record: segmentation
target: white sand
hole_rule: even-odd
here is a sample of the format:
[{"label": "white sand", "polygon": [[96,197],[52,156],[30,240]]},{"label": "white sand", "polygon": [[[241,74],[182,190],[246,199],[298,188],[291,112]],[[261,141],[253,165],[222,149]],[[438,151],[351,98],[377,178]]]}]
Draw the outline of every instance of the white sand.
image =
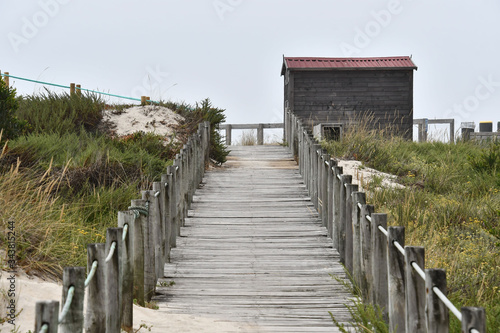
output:
[{"label": "white sand", "polygon": [[103,119],[117,136],[122,136],[134,133],[139,131],[148,132],[165,136],[171,136],[175,133],[175,129],[184,118],[166,107],[151,105],[145,106],[137,106],[126,109],[120,112],[113,110],[105,110]]},{"label": "white sand", "polygon": [[353,184],[358,184],[362,189],[366,189],[366,185],[371,181],[374,176],[377,176],[382,178],[381,186],[385,187],[394,188],[404,188],[404,186],[396,182],[397,176],[379,171],[374,169],[363,166],[363,162],[352,160],[339,160],[339,166],[343,167],[343,174],[353,175]]}]

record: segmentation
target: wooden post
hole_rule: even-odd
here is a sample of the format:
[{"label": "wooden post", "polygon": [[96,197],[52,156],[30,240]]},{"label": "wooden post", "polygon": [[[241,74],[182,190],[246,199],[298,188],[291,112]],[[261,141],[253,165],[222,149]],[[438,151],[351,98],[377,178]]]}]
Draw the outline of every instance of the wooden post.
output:
[{"label": "wooden post", "polygon": [[340,182],[340,206],[339,204],[340,211],[340,215],[338,227],[339,227],[338,234],[339,232],[339,241],[338,250],[340,255],[340,259],[341,263],[345,265],[346,261],[346,227],[347,212],[346,209],[347,203],[346,186],[352,182],[352,175],[342,175]]},{"label": "wooden post", "polygon": [[406,326],[405,321],[406,317],[405,310],[405,267],[404,256],[399,251],[393,243],[397,241],[404,248],[404,237],[405,231],[404,227],[388,227],[388,241],[387,245],[388,257],[388,284],[389,300],[388,304],[389,326],[389,331],[397,333],[405,333]]},{"label": "wooden post", "polygon": [[205,130],[205,136],[204,134],[205,142],[205,165],[209,166],[208,165],[210,161],[211,135],[211,129],[209,120],[204,122]]},{"label": "wooden post", "polygon": [[145,220],[145,224],[143,225],[144,235],[144,285],[145,301],[150,302],[155,290],[156,282],[155,257],[155,243],[152,212],[152,201],[151,203],[152,198],[149,195],[150,191],[142,191],[142,198],[147,204],[149,208],[149,212],[148,216]]},{"label": "wooden post", "polygon": [[[352,216],[352,275],[356,283],[363,293],[362,282],[362,278],[363,274],[361,260],[362,252],[361,227],[361,220],[364,220],[364,216],[362,214],[362,210],[357,204],[361,204],[363,208],[366,204],[366,194],[363,192],[354,192],[351,194],[352,200],[352,208],[351,212]],[[362,293],[362,298],[366,300],[366,295]]]},{"label": "wooden post", "polygon": [[129,333],[133,332],[133,304],[134,294],[133,296],[134,284],[133,248],[134,242],[135,216],[133,212],[129,211],[120,211],[118,214],[118,227],[123,228],[127,227],[127,233],[121,249],[122,261],[121,265],[122,269],[122,314],[121,329]]},{"label": "wooden post", "polygon": [[43,302],[37,302],[35,309],[35,325],[34,332],[39,332],[44,324],[48,324],[48,328],[47,333],[57,333],[58,331],[59,302],[55,301],[47,301]]},{"label": "wooden post", "polygon": [[63,273],[63,286],[62,299],[61,303],[64,308],[68,294],[69,288],[74,287],[74,292],[71,304],[69,310],[66,315],[60,323],[60,333],[74,333],[83,332],[84,318],[83,312],[84,308],[84,304],[85,288],[84,284],[86,276],[86,271],[85,267],[65,267]]},{"label": "wooden post", "polygon": [[[133,251],[134,259],[133,257],[134,285],[133,297],[137,300],[138,305],[145,307],[145,296],[144,291],[145,281],[145,263],[144,240],[144,226],[147,222],[147,218],[141,214],[135,220],[134,227],[132,231],[133,243]],[[146,205],[146,201],[142,200],[131,200],[131,206],[142,207]]]},{"label": "wooden post", "polygon": [[333,167],[337,166],[337,162],[332,158],[330,158],[329,163],[329,167],[327,167],[327,183],[328,181],[327,189],[328,213],[327,220],[327,224],[328,236],[333,239],[333,233],[334,209],[334,191],[335,175],[333,169]]},{"label": "wooden post", "polygon": [[176,237],[180,236],[180,228],[182,224],[182,204],[181,195],[182,181],[183,181],[182,177],[181,162],[179,153],[173,163],[174,168],[175,180],[175,194],[174,192],[176,209],[175,224],[175,230],[174,230]]},{"label": "wooden post", "polygon": [[473,328],[482,333],[486,333],[486,316],[484,308],[472,307],[461,307],[462,321],[462,332],[469,332]]},{"label": "wooden post", "polygon": [[372,242],[370,251],[372,254],[372,268],[371,266],[373,280],[372,291],[372,303],[379,306],[382,310],[387,321],[388,317],[388,275],[387,271],[388,265],[387,242],[388,242],[387,237],[377,228],[380,226],[387,230],[387,214],[373,213],[371,215],[372,222],[371,223],[371,236]]},{"label": "wooden post", "polygon": [[82,93],[81,88],[81,84],[77,84],[76,87],[76,93],[78,97],[81,97]]},{"label": "wooden post", "polygon": [[[150,225],[152,226],[154,242],[155,267],[156,283],[157,279],[164,276],[164,249],[162,235],[163,237],[163,230],[161,220],[161,187],[162,187],[160,182],[153,182],[153,191],[149,191],[151,203],[150,204]],[[159,196],[156,196],[156,193],[159,193]]]},{"label": "wooden post", "polygon": [[231,124],[227,124],[226,126],[225,124],[226,132],[226,145],[229,146],[231,145],[232,139],[232,126]]},{"label": "wooden post", "polygon": [[177,188],[176,166],[167,166],[167,173],[169,176],[169,203],[170,215],[169,213],[170,221],[170,244],[171,248],[176,247],[177,227],[177,198],[176,194]]},{"label": "wooden post", "polygon": [[5,72],[4,80],[6,84],[7,88],[10,88],[10,79],[9,72]]},{"label": "wooden post", "polygon": [[445,295],[447,295],[447,287],[446,274],[445,270],[439,269],[425,269],[426,279],[425,283],[426,287],[426,304],[425,309],[426,311],[427,333],[449,333],[449,311],[442,301],[437,296],[432,289],[436,287]]},{"label": "wooden post", "polygon": [[342,167],[335,166],[333,169],[333,214],[332,235],[333,247],[339,252],[339,235],[341,216],[341,196],[342,190],[341,192],[342,183],[341,179],[338,178],[342,176],[343,171]]},{"label": "wooden post", "polygon": [[320,177],[318,165],[319,167],[321,160],[321,145],[314,143],[313,146],[312,156],[313,158],[312,170],[313,174],[313,188],[312,186],[313,191],[312,194],[314,199],[313,201],[317,210],[320,211],[319,206],[319,184],[320,180],[319,175]]},{"label": "wooden post", "polygon": [[146,105],[147,97],[145,96],[141,96],[141,106],[145,106]]},{"label": "wooden post", "polygon": [[75,94],[75,88],[76,90],[75,86],[75,83],[70,83],[70,96],[74,96]]},{"label": "wooden post", "polygon": [[355,184],[346,184],[346,216],[344,229],[345,231],[345,265],[347,270],[353,275],[353,218],[354,220],[353,210],[355,209],[352,194],[359,190],[359,186]]},{"label": "wooden post", "polygon": [[257,133],[257,144],[259,145],[263,145],[264,143],[264,125],[262,124],[258,124]]},{"label": "wooden post", "polygon": [[94,276],[87,287],[87,303],[85,321],[85,333],[106,333],[106,314],[104,310],[105,308],[105,294],[103,289],[105,288],[105,243],[98,243],[96,244],[88,244],[87,249],[87,273],[89,273],[94,261],[99,262]]},{"label": "wooden post", "polygon": [[451,119],[450,124],[450,143],[455,143],[455,120],[453,119]]},{"label": "wooden post", "polygon": [[373,245],[372,236],[372,223],[365,217],[373,215],[374,209],[374,205],[363,205],[360,214],[360,243],[361,241],[360,250],[360,263],[361,267],[360,272],[360,288],[364,302],[369,304],[373,304],[372,290],[373,288],[373,277],[372,272],[373,262],[372,243]]},{"label": "wooden post", "polygon": [[165,263],[169,262],[170,250],[170,205],[169,201],[170,199],[170,192],[171,174],[161,174],[161,182],[164,188],[162,195],[162,201],[161,212],[163,228],[164,236],[164,261]]},{"label": "wooden post", "polygon": [[108,262],[105,262],[106,281],[105,286],[106,301],[105,305],[106,319],[106,333],[120,333],[121,327],[122,302],[121,297],[121,287],[122,273],[120,265],[122,259],[121,255],[123,243],[122,238],[123,232],[123,228],[108,228],[106,235],[106,256],[108,257],[111,251],[112,244],[115,243],[115,249],[113,254],[110,258]]},{"label": "wooden post", "polygon": [[151,105],[151,100],[150,96],[146,96],[146,105]]},{"label": "wooden post", "polygon": [[425,308],[425,281],[416,271],[412,266],[412,262],[416,263],[423,271],[425,266],[425,251],[423,247],[406,246],[405,249],[405,287],[406,319],[406,333],[426,333]]}]

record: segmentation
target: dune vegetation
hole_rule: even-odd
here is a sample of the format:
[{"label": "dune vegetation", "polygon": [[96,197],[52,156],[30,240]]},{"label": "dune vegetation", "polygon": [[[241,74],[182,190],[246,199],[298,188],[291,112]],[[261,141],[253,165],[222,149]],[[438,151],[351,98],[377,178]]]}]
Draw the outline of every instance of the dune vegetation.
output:
[{"label": "dune vegetation", "polygon": [[[500,331],[500,142],[463,142],[449,143],[435,142],[419,143],[407,141],[397,137],[389,137],[380,132],[358,129],[354,131],[348,131],[340,141],[323,142],[323,146],[333,157],[359,160],[369,167],[398,176],[398,180],[405,188],[380,187],[380,182],[374,179],[366,185],[368,203],[375,205],[376,212],[388,213],[389,225],[404,226],[406,230],[406,245],[426,247],[426,268],[441,268],[446,270],[450,299],[459,308],[463,306],[477,306],[486,308],[488,331],[495,332]],[[454,316],[450,315],[452,332],[460,332],[460,326]]]},{"label": "dune vegetation", "polygon": [[[132,199],[139,199],[140,191],[150,189],[153,181],[158,181],[182,147],[185,139],[197,130],[198,122],[209,121],[212,127],[211,158],[215,163],[224,163],[227,153],[215,128],[225,120],[224,110],[212,106],[208,99],[192,105],[167,102],[161,104],[184,116],[185,121],[176,128],[176,140],[167,141],[162,136],[141,132],[121,137],[112,136],[101,126],[102,112],[107,106],[102,98],[91,93],[80,96],[47,92],[32,96],[16,96],[16,89],[8,88],[0,79],[0,126],[2,130],[0,142],[0,243],[6,246],[8,229],[16,232],[15,255],[17,267],[31,274],[61,278],[63,266],[86,266],[86,247],[88,243],[104,242],[106,228],[116,226],[118,210],[127,210]],[[7,269],[8,261],[2,259],[0,268]]]}]

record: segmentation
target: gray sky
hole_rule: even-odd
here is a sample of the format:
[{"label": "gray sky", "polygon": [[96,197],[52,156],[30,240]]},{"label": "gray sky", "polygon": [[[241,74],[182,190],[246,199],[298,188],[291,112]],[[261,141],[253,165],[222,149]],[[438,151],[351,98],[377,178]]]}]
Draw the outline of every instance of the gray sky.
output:
[{"label": "gray sky", "polygon": [[[332,0],[115,0],[38,0],[4,1],[0,5],[2,36],[0,40],[0,69],[13,75],[65,85],[75,81],[86,88],[134,97],[146,94],[153,98],[193,103],[209,97],[216,106],[227,109],[227,121],[233,123],[282,121],[283,97],[283,80],[280,74],[283,56],[361,57],[411,55],[418,68],[414,78],[414,118],[454,118],[458,121],[495,121],[500,121],[500,45],[498,35],[500,31],[500,2],[496,0],[457,1],[365,0],[336,1]],[[42,90],[41,85],[13,80],[19,93],[28,94]]]}]

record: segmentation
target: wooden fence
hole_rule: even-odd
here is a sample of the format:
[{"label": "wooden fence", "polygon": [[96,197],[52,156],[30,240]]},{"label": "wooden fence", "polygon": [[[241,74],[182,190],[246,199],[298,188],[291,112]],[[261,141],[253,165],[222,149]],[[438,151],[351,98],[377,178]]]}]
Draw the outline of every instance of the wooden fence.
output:
[{"label": "wooden fence", "polygon": [[272,129],[283,128],[283,123],[269,123],[265,124],[261,123],[259,124],[226,124],[220,125],[219,130],[225,130],[226,145],[229,146],[232,144],[232,129],[238,130],[242,130],[255,129],[257,130],[257,145],[264,145],[264,129]]},{"label": "wooden fence", "polygon": [[366,203],[366,194],[359,191],[358,185],[352,184],[352,175],[343,174],[342,167],[337,166],[337,162],[328,155],[303,125],[300,119],[290,112],[285,113],[285,138],[299,162],[299,169],[313,202],[344,265],[361,291],[361,297],[365,303],[376,304],[382,308],[391,332],[449,332],[449,310],[462,322],[462,332],[486,332],[486,317],[484,308],[464,307],[459,311],[446,297],[446,272],[440,269],[425,269],[425,251],[423,247],[405,246],[405,227],[387,227],[387,214],[375,213],[375,207]]},{"label": "wooden fence", "polygon": [[[164,264],[169,260],[170,249],[176,246],[176,239],[189,209],[195,189],[202,180],[208,156],[210,143],[210,123],[199,124],[198,132],[190,137],[187,143],[176,157],[172,166],[168,166],[166,174],[161,174],[161,182],[154,182],[152,190],[143,190],[141,200],[132,200],[129,210],[118,212],[118,227],[107,229],[106,243],[89,244],[87,248],[88,259],[86,267],[65,267],[63,277],[63,293],[62,300],[63,308],[59,313],[59,301],[36,302],[35,332],[56,332],[71,333],[82,332],[84,328],[86,333],[119,333],[122,329],[132,333],[133,319],[133,299],[137,300],[138,304],[144,306],[154,294],[158,278],[163,277]],[[86,293],[87,311],[83,313],[85,293]]]}]

